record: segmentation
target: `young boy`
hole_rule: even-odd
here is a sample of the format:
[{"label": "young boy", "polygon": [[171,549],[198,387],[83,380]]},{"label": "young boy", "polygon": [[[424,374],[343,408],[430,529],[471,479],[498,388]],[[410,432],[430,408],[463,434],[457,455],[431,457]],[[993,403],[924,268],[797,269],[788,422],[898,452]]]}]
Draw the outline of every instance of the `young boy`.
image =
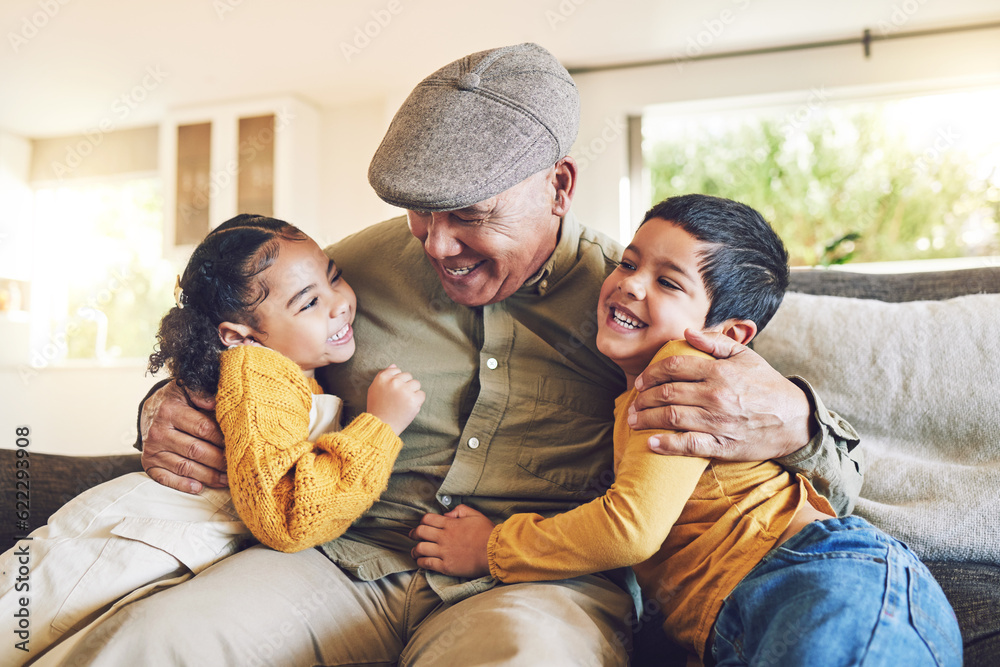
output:
[{"label": "young boy", "polygon": [[[840,518],[804,477],[792,475],[773,462],[726,463],[691,457],[663,457],[649,451],[649,432],[633,431],[627,423],[637,391],[631,388],[616,400],[614,439],[615,482],[603,497],[550,519],[536,514],[517,514],[498,526],[464,505],[443,516],[427,515],[411,535],[421,541],[412,551],[420,566],[458,576],[490,575],[504,583],[559,579],[631,565],[647,599],[655,600],[665,616],[665,630],[674,640],[703,659],[723,664],[961,664],[962,646],[957,622],[943,592],[920,561],[902,544],[857,517]],[[733,201],[700,195],[667,198],[648,212],[618,267],[604,282],[598,306],[598,348],[626,372],[630,388],[650,362],[683,353],[705,356],[683,341],[686,329],[714,332],[746,345],[766,325],[780,304],[788,281],[787,254],[779,238],[757,211]]]}]

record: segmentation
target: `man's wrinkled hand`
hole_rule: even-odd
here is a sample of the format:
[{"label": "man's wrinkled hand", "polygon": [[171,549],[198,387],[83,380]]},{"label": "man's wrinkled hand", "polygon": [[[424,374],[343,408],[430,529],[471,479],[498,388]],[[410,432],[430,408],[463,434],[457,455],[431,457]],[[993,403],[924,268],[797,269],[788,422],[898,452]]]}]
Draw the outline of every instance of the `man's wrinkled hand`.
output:
[{"label": "man's wrinkled hand", "polygon": [[192,494],[199,493],[203,487],[224,488],[228,486],[223,436],[214,417],[215,397],[200,395],[186,390],[173,380],[148,398],[143,407],[140,423],[143,448],[142,465],[151,478],[163,485]]},{"label": "man's wrinkled hand", "polygon": [[801,389],[777,372],[761,357],[752,350],[723,335],[687,330],[684,336],[692,346],[715,357],[711,359],[694,356],[674,356],[651,365],[636,379],[636,386],[640,391],[629,413],[628,423],[635,430],[653,429],[674,431],[651,436],[649,442],[651,449],[661,454],[696,456],[733,461],[753,461],[780,458],[806,445],[816,427],[812,420],[809,400]]},{"label": "man's wrinkled hand", "polygon": [[489,574],[487,547],[490,536],[495,526],[491,520],[476,510],[465,505],[459,505],[444,515],[427,514],[422,518],[420,524],[410,532],[410,538],[420,541],[411,551],[411,555],[420,567],[452,576],[467,578],[478,578]]}]

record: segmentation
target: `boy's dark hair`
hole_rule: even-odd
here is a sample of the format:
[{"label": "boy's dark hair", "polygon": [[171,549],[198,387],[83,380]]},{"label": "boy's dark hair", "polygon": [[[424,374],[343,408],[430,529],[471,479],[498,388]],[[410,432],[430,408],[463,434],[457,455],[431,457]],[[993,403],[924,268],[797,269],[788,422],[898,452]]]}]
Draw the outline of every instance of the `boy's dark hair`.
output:
[{"label": "boy's dark hair", "polygon": [[789,279],[788,254],[780,238],[758,212],[745,204],[722,198],[697,194],[670,197],[656,205],[645,214],[642,224],[653,218],[661,218],[678,226],[697,239],[709,245],[698,264],[711,303],[704,327],[712,327],[730,318],[745,319],[756,322],[758,333],[764,328],[781,304]]},{"label": "boy's dark hair", "polygon": [[155,373],[165,365],[180,385],[202,392],[214,394],[217,390],[219,373],[219,353],[224,349],[217,328],[222,321],[236,322],[259,328],[254,310],[268,295],[268,286],[264,280],[255,278],[272,264],[277,256],[279,239],[303,241],[308,238],[302,231],[287,222],[257,215],[241,214],[225,222],[209,233],[194,251],[180,279],[181,303],[170,309],[160,322],[157,350],[149,357],[148,371]]}]

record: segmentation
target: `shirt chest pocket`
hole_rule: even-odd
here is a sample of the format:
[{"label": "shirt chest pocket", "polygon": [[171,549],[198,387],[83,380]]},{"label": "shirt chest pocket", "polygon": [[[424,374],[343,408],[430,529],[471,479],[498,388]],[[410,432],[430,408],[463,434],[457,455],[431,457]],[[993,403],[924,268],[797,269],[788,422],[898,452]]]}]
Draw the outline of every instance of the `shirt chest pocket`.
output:
[{"label": "shirt chest pocket", "polygon": [[613,395],[591,384],[550,377],[538,378],[534,399],[522,402],[521,408],[530,412],[518,452],[517,467],[541,483],[538,490],[546,495],[579,497],[588,499],[602,493],[613,480],[612,457]]}]

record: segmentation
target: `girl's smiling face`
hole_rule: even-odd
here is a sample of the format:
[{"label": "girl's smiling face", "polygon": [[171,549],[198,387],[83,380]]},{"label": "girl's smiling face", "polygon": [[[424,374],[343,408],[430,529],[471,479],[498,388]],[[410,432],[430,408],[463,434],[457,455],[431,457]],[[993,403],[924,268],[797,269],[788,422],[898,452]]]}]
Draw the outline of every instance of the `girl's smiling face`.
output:
[{"label": "girl's smiling face", "polygon": [[220,334],[226,344],[260,344],[280,352],[297,364],[310,375],[313,369],[333,363],[341,363],[350,359],[356,349],[352,326],[356,312],[356,296],[335,264],[312,239],[294,240],[280,238],[277,258],[260,276],[268,288],[267,297],[254,310],[257,327],[228,323],[220,324]]},{"label": "girl's smiling face", "polygon": [[601,352],[617,363],[631,379],[642,372],[662,345],[671,340],[683,339],[685,329],[703,330],[711,303],[699,270],[699,263],[706,244],[671,222],[653,217],[638,229],[631,244],[625,249],[621,263],[608,277],[603,284],[599,300],[597,345]]}]

